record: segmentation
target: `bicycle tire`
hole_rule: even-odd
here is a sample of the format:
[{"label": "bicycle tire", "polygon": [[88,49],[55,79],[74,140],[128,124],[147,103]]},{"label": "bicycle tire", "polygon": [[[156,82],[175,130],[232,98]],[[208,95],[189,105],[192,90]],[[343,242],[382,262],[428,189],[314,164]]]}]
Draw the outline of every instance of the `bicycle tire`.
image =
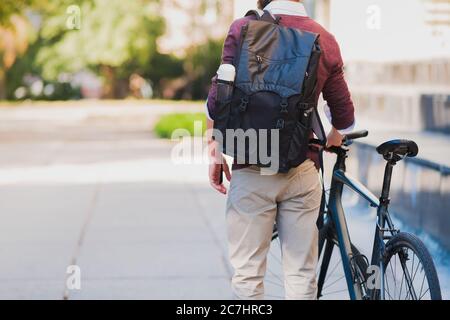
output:
[{"label": "bicycle tire", "polygon": [[[442,300],[442,298],[439,281],[433,260],[428,250],[422,241],[416,236],[412,234],[404,232],[400,232],[392,237],[387,243],[383,261],[384,270],[387,270],[389,263],[393,257],[403,249],[408,249],[413,251],[421,263],[429,286],[431,300]],[[413,277],[412,281],[414,281]],[[414,270],[414,263],[413,268]]]}]

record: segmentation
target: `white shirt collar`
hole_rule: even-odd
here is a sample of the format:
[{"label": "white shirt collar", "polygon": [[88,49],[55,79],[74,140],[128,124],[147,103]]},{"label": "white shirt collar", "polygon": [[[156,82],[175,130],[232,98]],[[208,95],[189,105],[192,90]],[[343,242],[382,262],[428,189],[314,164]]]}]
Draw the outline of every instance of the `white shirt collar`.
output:
[{"label": "white shirt collar", "polygon": [[283,0],[275,0],[271,2],[263,9],[269,11],[273,14],[281,14],[297,16],[308,16],[305,8],[303,4],[304,3],[291,1]]}]

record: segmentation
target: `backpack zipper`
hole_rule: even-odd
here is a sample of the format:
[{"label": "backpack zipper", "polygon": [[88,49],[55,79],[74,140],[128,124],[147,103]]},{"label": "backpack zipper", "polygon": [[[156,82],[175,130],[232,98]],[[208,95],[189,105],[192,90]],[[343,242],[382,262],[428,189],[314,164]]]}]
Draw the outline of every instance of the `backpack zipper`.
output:
[{"label": "backpack zipper", "polygon": [[254,55],[258,63],[259,63],[259,59],[261,62],[266,62],[272,64],[281,64],[290,62],[296,60],[302,56],[295,56],[290,58],[286,58],[281,60],[276,60],[269,58],[265,57],[261,55],[257,52],[247,49],[248,52]]},{"label": "backpack zipper", "polygon": [[260,73],[262,69],[263,58],[261,56],[257,55],[256,54],[256,58],[258,65],[258,72]]}]

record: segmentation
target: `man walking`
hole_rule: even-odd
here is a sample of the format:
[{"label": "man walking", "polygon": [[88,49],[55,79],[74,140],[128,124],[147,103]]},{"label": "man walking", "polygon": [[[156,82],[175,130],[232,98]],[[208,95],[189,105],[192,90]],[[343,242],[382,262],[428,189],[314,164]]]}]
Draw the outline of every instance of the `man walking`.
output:
[{"label": "man walking", "polygon": [[[287,172],[270,175],[261,175],[259,166],[234,164],[232,178],[229,168],[217,146],[217,142],[212,139],[209,142],[210,157],[209,176],[211,187],[225,195],[227,191],[220,178],[222,171],[231,182],[227,201],[226,216],[229,252],[230,261],[234,269],[232,281],[233,292],[239,299],[264,299],[264,285],[263,281],[266,269],[266,258],[270,245],[273,227],[276,221],[281,243],[286,299],[316,299],[316,269],[318,257],[318,231],[316,226],[322,193],[318,169],[317,153],[309,149],[307,159]],[[277,18],[281,26],[298,29],[319,35],[319,42],[321,54],[317,69],[317,75],[315,103],[321,92],[329,107],[327,111],[332,128],[327,137],[327,146],[341,146],[343,135],[354,128],[354,108],[343,73],[343,63],[338,45],[334,37],[308,16],[301,1],[258,0],[258,8],[267,11]],[[234,64],[242,30],[254,17],[253,15],[234,21],[225,41],[222,58],[222,64]],[[213,129],[216,108],[217,82],[214,77],[208,100],[208,128]]]}]

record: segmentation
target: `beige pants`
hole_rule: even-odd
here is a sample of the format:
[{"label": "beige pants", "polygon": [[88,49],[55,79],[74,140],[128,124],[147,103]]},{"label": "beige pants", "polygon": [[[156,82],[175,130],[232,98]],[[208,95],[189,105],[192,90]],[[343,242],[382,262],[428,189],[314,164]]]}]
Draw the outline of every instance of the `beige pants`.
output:
[{"label": "beige pants", "polygon": [[242,299],[264,299],[264,285],[263,281],[266,269],[266,259],[270,245],[274,223],[276,220],[281,244],[285,291],[286,299],[315,299],[317,290],[316,279],[316,269],[318,257],[318,231],[316,225],[320,204],[322,191],[318,173],[312,161],[308,160],[298,167],[290,170],[287,174],[261,175],[259,169],[254,166],[233,171],[227,206],[227,229],[230,260],[235,272],[232,281],[232,288],[236,297]]}]

